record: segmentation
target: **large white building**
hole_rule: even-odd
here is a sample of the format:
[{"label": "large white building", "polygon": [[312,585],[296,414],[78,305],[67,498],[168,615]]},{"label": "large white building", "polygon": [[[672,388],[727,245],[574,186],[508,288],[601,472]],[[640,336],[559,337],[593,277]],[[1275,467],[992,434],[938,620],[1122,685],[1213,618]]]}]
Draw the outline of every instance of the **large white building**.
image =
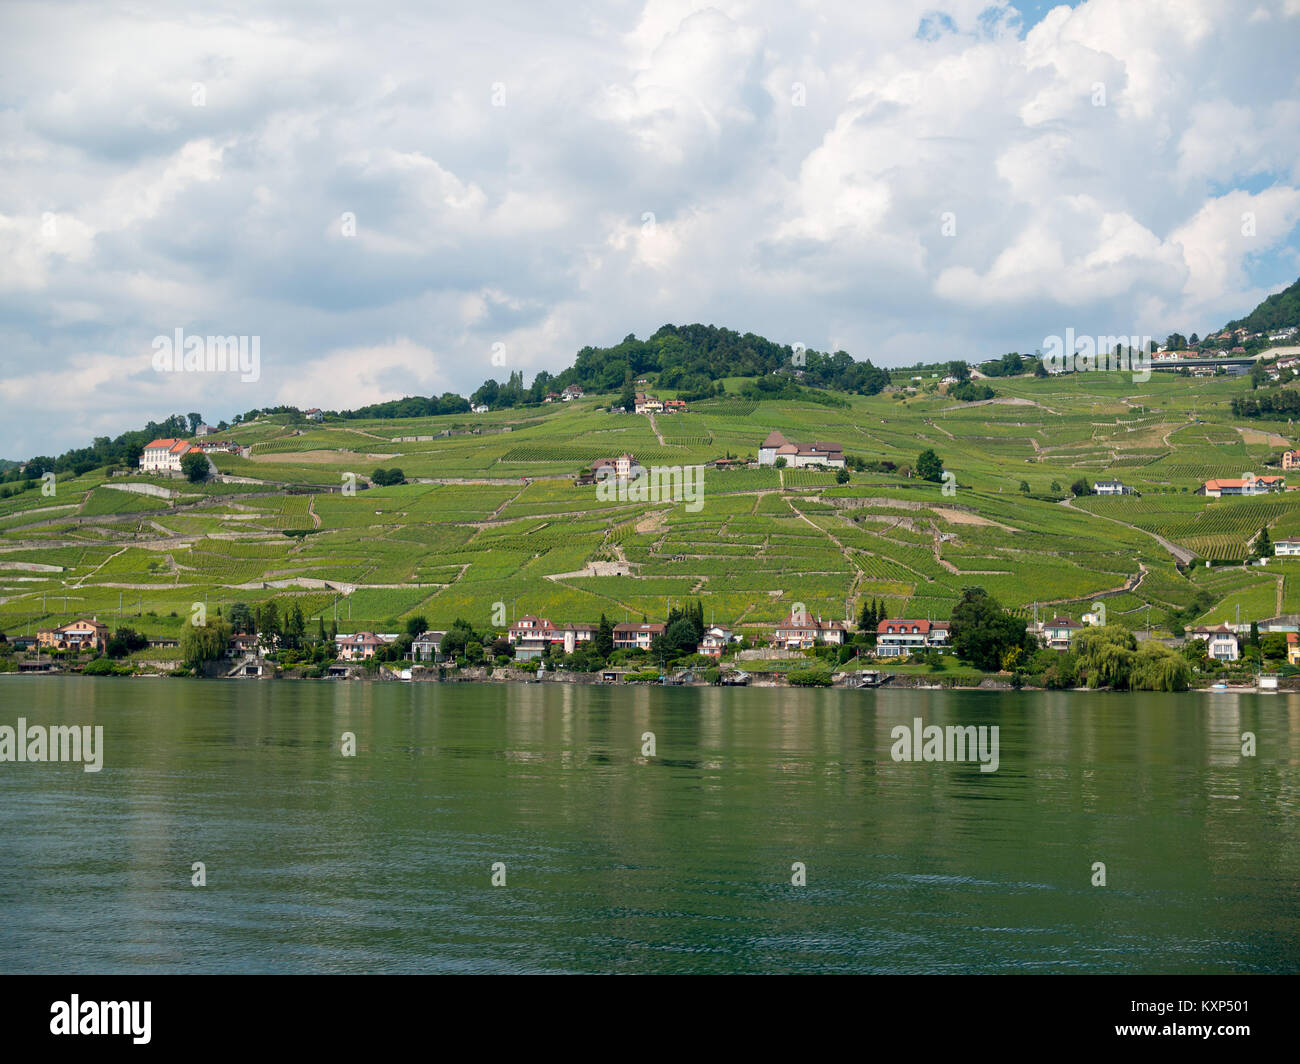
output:
[{"label": "large white building", "polygon": [[760,445],[758,453],[758,463],[762,466],[774,466],[778,458],[784,458],[787,466],[797,468],[820,465],[832,468],[844,468],[846,464],[841,444],[829,442],[814,442],[810,444],[797,444],[787,440],[781,432],[774,429]]},{"label": "large white building", "polygon": [[159,438],[145,445],[139,464],[142,471],[167,472],[181,472],[181,459],[194,448],[186,441],[173,438]]},{"label": "large white building", "polygon": [[949,645],[949,624],[945,622],[932,622],[922,619],[886,619],[877,624],[876,655],[883,657],[905,656],[918,651],[929,650],[945,650]]}]

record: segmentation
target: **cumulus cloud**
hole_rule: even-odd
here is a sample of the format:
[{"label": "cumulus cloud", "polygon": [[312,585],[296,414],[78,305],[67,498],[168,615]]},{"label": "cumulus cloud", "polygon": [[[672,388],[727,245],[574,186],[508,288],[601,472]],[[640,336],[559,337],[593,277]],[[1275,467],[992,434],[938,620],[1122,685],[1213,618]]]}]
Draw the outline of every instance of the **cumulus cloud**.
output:
[{"label": "cumulus cloud", "polygon": [[[789,3],[784,0],[656,0],[594,8],[548,0],[498,10],[373,1],[361,18],[350,5],[216,0],[149,11],[136,5],[6,3],[0,14],[0,353],[0,455],[17,458],[83,443],[88,431],[113,433],[171,413],[198,409],[210,420],[277,402],[328,408],[446,390],[469,392],[487,377],[567,366],[578,348],[673,322],[706,321],[889,362],[999,354],[1075,323],[1089,333],[1206,332],[1296,277],[1300,201],[1300,75],[1293,61],[1297,0],[1089,0],[1027,16],[1005,0],[907,0],[883,5]],[[173,331],[261,337],[264,372],[253,385],[147,372],[150,340]]]}]

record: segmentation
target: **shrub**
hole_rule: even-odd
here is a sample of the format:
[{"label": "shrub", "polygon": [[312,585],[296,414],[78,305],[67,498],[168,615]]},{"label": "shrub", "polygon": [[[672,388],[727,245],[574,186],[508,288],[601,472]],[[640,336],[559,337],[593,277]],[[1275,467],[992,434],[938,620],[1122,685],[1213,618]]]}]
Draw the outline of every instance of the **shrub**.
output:
[{"label": "shrub", "polygon": [[831,687],[831,673],[825,668],[811,667],[813,668],[795,669],[791,670],[788,676],[789,683],[794,686],[809,687]]}]

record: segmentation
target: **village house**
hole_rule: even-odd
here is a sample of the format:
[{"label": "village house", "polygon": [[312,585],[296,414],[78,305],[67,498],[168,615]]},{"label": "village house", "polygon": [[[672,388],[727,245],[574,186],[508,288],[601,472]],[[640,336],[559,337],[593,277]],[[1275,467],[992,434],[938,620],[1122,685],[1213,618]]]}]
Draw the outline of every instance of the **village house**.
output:
[{"label": "village house", "polygon": [[1049,649],[1065,651],[1069,649],[1074,634],[1083,627],[1067,617],[1055,617],[1048,621],[1039,623],[1037,631],[1045,646]]},{"label": "village house", "polygon": [[256,634],[242,632],[233,634],[227,643],[226,658],[233,658],[243,657],[252,654],[260,657],[264,655],[264,651],[260,644]]},{"label": "village house", "polygon": [[699,645],[699,653],[716,659],[720,657],[733,638],[730,628],[715,626],[707,629],[704,634]]},{"label": "village house", "polygon": [[206,454],[218,452],[225,452],[238,455],[243,452],[241,446],[233,441],[204,439],[195,445],[198,450]]},{"label": "village house", "polygon": [[39,648],[103,653],[106,649],[109,632],[108,626],[93,617],[88,620],[83,618],[55,628],[37,631],[37,644]]},{"label": "village house", "polygon": [[1275,556],[1283,556],[1300,555],[1300,538],[1289,537],[1273,540],[1273,552]]},{"label": "village house", "polygon": [[819,644],[842,645],[845,638],[845,627],[842,622],[836,621],[823,622],[819,616],[815,618],[806,612],[791,612],[775,627],[773,641],[775,646],[785,649],[807,649]]},{"label": "village house", "polygon": [[446,631],[424,631],[412,641],[408,656],[410,660],[417,662],[442,661],[441,644]]},{"label": "village house", "polygon": [[1119,480],[1096,481],[1092,487],[1094,495],[1131,495],[1136,493],[1133,488],[1125,485]]},{"label": "village house", "polygon": [[649,650],[654,638],[663,634],[666,629],[666,625],[662,623],[621,623],[613,627],[613,642],[615,649],[636,649]]},{"label": "village house", "polygon": [[476,413],[486,413],[489,411],[489,407],[485,404],[477,404],[471,406],[471,412]]},{"label": "village house", "polygon": [[181,459],[194,448],[186,441],[174,438],[160,438],[150,442],[144,447],[139,464],[141,471],[176,473],[181,472]]},{"label": "village house", "polygon": [[759,466],[773,466],[779,458],[784,458],[788,467],[799,468],[820,465],[832,468],[844,468],[846,463],[840,444],[820,441],[809,444],[797,444],[788,440],[778,431],[774,429],[760,445],[758,453]]},{"label": "village house", "polygon": [[546,403],[553,403],[561,400],[561,396],[557,393],[551,392],[544,397],[543,402]]},{"label": "village house", "polygon": [[945,650],[949,644],[949,624],[945,622],[935,622],[917,619],[887,619],[879,622],[877,626],[876,655],[883,657],[898,657],[925,650]]},{"label": "village house", "polygon": [[335,640],[338,658],[347,661],[365,660],[373,657],[378,649],[385,644],[385,640],[375,633],[363,632],[349,634],[339,634]]},{"label": "village house", "polygon": [[584,391],[578,384],[569,384],[563,390],[562,397],[563,401],[567,402],[584,397]]},{"label": "village house", "polygon": [[1300,467],[1300,450],[1287,450],[1282,453],[1281,463],[1283,470],[1291,470]]},{"label": "village house", "polygon": [[1300,663],[1300,636],[1295,632],[1287,632],[1287,659],[1289,664],[1294,666]]},{"label": "village house", "polygon": [[682,413],[687,412],[687,403],[679,399],[671,399],[664,402],[664,413]]},{"label": "village house", "polygon": [[1239,659],[1239,646],[1237,633],[1225,624],[1213,627],[1203,626],[1190,629],[1187,637],[1194,639],[1204,639],[1207,643],[1207,655],[1213,659],[1220,661],[1234,661]]},{"label": "village house", "polygon": [[549,645],[561,643],[566,654],[572,654],[579,643],[594,641],[598,632],[598,625],[586,623],[572,623],[558,627],[548,619],[526,614],[511,626],[507,634],[508,641],[513,645],[515,660],[527,660],[541,656]]},{"label": "village house", "polygon": [[594,461],[591,468],[595,479],[602,480],[612,476],[619,480],[629,480],[638,478],[644,471],[644,467],[640,465],[631,453],[621,455],[616,458],[602,458]]},{"label": "village house", "polygon": [[659,400],[653,396],[638,392],[635,395],[635,413],[640,414],[659,413],[664,411],[664,404]]},{"label": "village house", "polygon": [[194,435],[199,438],[215,434],[218,430],[213,426],[205,424],[201,424],[194,430]]},{"label": "village house", "polygon": [[311,408],[303,412],[306,418],[314,422],[319,422],[323,420],[323,412],[318,408]]},{"label": "village house", "polygon": [[1197,493],[1207,497],[1252,496],[1285,490],[1285,478],[1280,476],[1263,476],[1242,478],[1220,478],[1206,481]]}]

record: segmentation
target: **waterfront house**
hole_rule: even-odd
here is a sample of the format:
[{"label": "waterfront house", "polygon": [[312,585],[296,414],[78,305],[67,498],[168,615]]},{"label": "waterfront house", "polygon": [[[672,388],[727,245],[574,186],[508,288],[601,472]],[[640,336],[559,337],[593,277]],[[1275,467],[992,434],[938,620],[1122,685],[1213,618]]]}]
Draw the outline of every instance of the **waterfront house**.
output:
[{"label": "waterfront house", "polygon": [[158,438],[145,445],[139,462],[140,470],[151,472],[180,473],[182,458],[194,448],[190,443],[176,438]]},{"label": "waterfront house", "polygon": [[1300,665],[1300,636],[1295,632],[1287,632],[1287,660],[1290,665]]},{"label": "waterfront house", "polygon": [[1192,638],[1205,640],[1207,644],[1207,655],[1218,661],[1235,661],[1240,657],[1237,633],[1225,624],[1212,627],[1202,626],[1190,629],[1188,634]]},{"label": "waterfront house", "polygon": [[805,611],[792,612],[775,626],[773,641],[775,646],[785,649],[807,649],[819,644],[841,645],[845,638],[845,627],[841,621],[822,621],[820,617],[815,617]]},{"label": "waterfront house", "polygon": [[1057,650],[1068,650],[1073,636],[1082,626],[1065,617],[1055,617],[1048,621],[1039,623],[1038,632],[1047,648]]},{"label": "waterfront house", "polygon": [[679,399],[671,399],[664,402],[664,409],[666,413],[682,413],[687,412],[687,403]]},{"label": "waterfront house", "polygon": [[732,640],[732,634],[730,629],[722,626],[715,626],[707,629],[704,634],[699,645],[699,653],[716,659],[721,657],[723,652]]},{"label": "waterfront house", "polygon": [[626,648],[648,650],[654,638],[663,634],[666,629],[666,625],[662,623],[621,623],[613,627],[613,644],[616,650]]},{"label": "waterfront house", "polygon": [[55,628],[37,631],[37,644],[39,648],[67,650],[92,653],[105,651],[109,632],[108,626],[93,618],[89,619],[83,618]]},{"label": "waterfront house", "polygon": [[446,631],[424,631],[412,641],[408,657],[413,661],[420,662],[438,661],[442,660],[441,649],[441,644]]},{"label": "waterfront house", "polygon": [[364,660],[374,657],[375,653],[385,642],[381,637],[373,633],[365,632],[360,632],[349,634],[339,634],[335,641],[338,659],[349,661]]},{"label": "waterfront house", "polygon": [[879,622],[877,626],[876,655],[884,657],[898,657],[924,650],[945,650],[949,644],[949,624],[945,622],[935,622],[919,619],[887,619]]}]

